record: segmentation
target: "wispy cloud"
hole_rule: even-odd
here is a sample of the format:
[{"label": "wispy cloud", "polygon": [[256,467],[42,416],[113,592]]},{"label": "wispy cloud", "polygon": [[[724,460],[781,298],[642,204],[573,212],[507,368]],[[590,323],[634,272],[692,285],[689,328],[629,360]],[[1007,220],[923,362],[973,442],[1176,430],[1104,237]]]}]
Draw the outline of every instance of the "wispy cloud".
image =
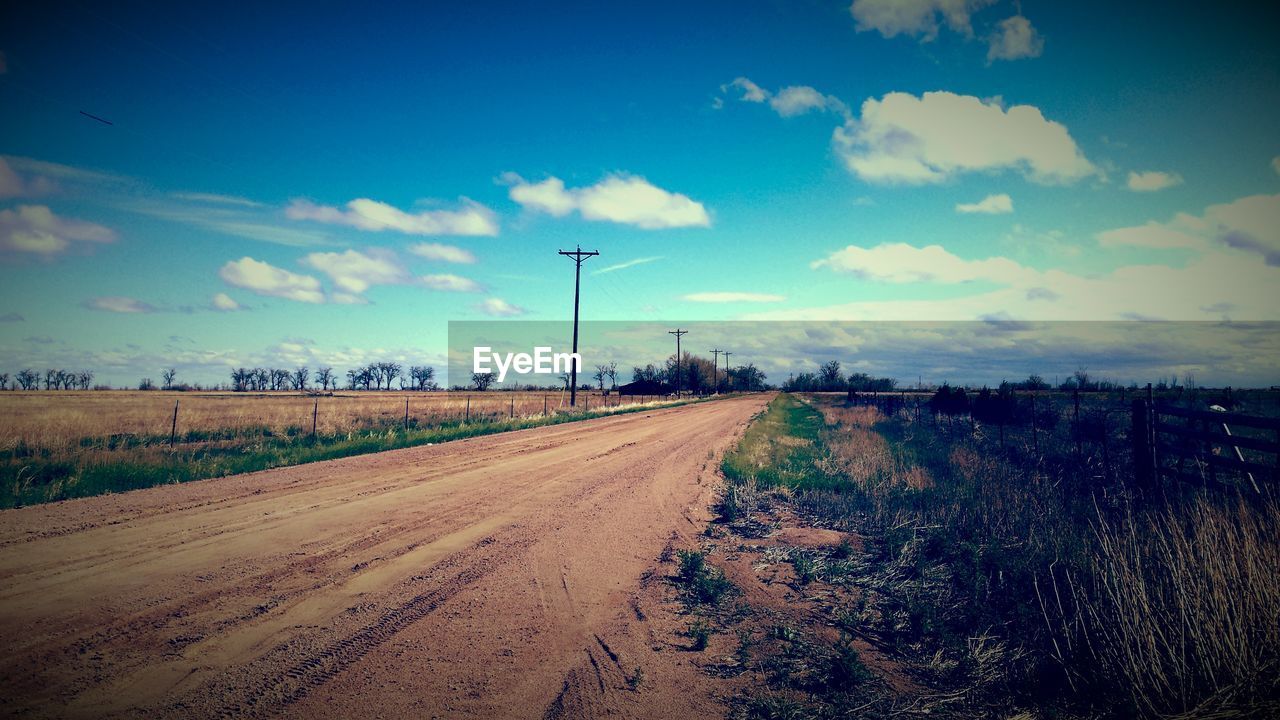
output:
[{"label": "wispy cloud", "polygon": [[771,303],[784,302],[787,298],[782,295],[747,292],[700,292],[683,295],[683,300],[700,303]]},{"label": "wispy cloud", "polygon": [[1011,198],[1008,194],[993,194],[976,203],[967,204],[963,203],[955,205],[955,209],[958,213],[967,214],[1007,214],[1013,212],[1013,204]]},{"label": "wispy cloud", "polygon": [[186,201],[251,208],[260,208],[266,206],[262,203],[241,197],[211,193],[189,192],[178,192],[170,194],[173,198]]},{"label": "wispy cloud", "polygon": [[11,312],[0,315],[0,323],[12,323],[25,322],[24,316],[15,312]]},{"label": "wispy cloud", "polygon": [[477,260],[473,253],[461,247],[438,243],[423,242],[412,245],[407,249],[410,253],[431,261],[439,261],[460,264],[474,264]]},{"label": "wispy cloud", "polygon": [[468,278],[452,274],[432,274],[419,277],[419,282],[425,287],[435,290],[451,292],[483,292],[485,288],[480,284]]},{"label": "wispy cloud", "polygon": [[89,299],[85,301],[85,306],[91,309],[109,312],[127,314],[141,314],[159,312],[158,308],[150,304],[134,298],[123,296],[104,296]]},{"label": "wispy cloud", "polygon": [[496,236],[499,231],[496,214],[485,206],[465,198],[461,199],[460,208],[455,210],[425,210],[417,212],[406,212],[385,203],[365,198],[350,200],[343,208],[315,204],[305,199],[296,199],[286,209],[286,216],[291,219],[343,225],[369,231],[391,230],[412,235]]},{"label": "wispy cloud", "polygon": [[670,192],[653,185],[643,178],[622,174],[610,175],[594,185],[580,188],[567,188],[562,180],[553,176],[536,183],[530,183],[514,173],[506,173],[499,179],[511,185],[509,196],[524,208],[561,218],[575,211],[586,220],[611,222],[630,225],[648,230],[687,227],[709,227],[712,219],[703,204],[682,194]]},{"label": "wispy cloud", "polygon": [[1127,186],[1130,191],[1149,192],[1156,191],[1179,185],[1183,183],[1182,177],[1176,173],[1157,171],[1148,171],[1144,172],[1129,172],[1127,179]]},{"label": "wispy cloud", "polygon": [[780,117],[792,117],[806,114],[812,111],[831,111],[847,116],[849,111],[847,105],[834,96],[826,95],[810,86],[786,86],[774,92],[765,89],[746,77],[739,77],[731,82],[721,86],[721,94],[727,94],[736,90],[740,101],[752,103],[767,103]]},{"label": "wispy cloud", "polygon": [[512,304],[500,298],[494,297],[489,297],[473,306],[475,309],[484,314],[497,317],[512,317],[526,314],[527,310],[521,307]]},{"label": "wispy cloud", "polygon": [[644,257],[626,261],[595,270],[590,274],[599,275],[614,272],[636,266],[653,262],[664,259],[664,256],[653,256],[651,257]]}]

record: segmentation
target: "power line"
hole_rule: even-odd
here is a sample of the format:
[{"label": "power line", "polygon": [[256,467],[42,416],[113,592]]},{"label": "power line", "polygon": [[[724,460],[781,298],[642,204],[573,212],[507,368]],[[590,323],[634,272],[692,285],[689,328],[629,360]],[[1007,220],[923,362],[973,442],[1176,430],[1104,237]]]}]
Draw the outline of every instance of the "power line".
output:
[{"label": "power line", "polygon": [[576,406],[577,374],[577,366],[579,315],[580,281],[581,264],[589,257],[599,255],[598,251],[582,251],[578,245],[575,251],[558,251],[558,254],[572,258],[575,262],[575,282],[572,351],[574,358],[571,364],[571,370],[570,407]]}]

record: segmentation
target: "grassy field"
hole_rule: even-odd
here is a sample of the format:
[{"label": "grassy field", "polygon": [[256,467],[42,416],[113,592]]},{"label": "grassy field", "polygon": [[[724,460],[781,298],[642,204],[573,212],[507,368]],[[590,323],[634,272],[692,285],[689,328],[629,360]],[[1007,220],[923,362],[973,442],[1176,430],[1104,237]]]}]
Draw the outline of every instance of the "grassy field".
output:
[{"label": "grassy field", "polygon": [[[830,629],[866,642],[887,658],[897,682],[873,681],[871,672],[855,685],[816,691],[790,675],[768,676],[765,689],[741,703],[742,717],[843,716],[887,717],[909,712],[948,717],[1273,717],[1280,708],[1280,521],[1274,489],[1261,493],[1180,486],[1145,495],[1134,492],[1120,424],[1106,451],[1075,447],[1070,434],[1049,434],[1034,448],[962,422],[962,428],[905,413],[889,417],[872,407],[850,405],[842,397],[780,395],[723,462],[727,483],[719,522],[740,538],[762,537],[793,523],[851,532],[860,548],[774,549],[757,561],[788,557],[800,599],[813,599],[809,634],[831,647],[808,652],[808,658],[840,655]],[[755,668],[796,662],[794,641],[752,659]]]},{"label": "grassy field", "polygon": [[[0,507],[38,503],[226,475],[566,421],[654,406],[654,399],[579,394],[577,410],[570,410],[566,393],[495,392],[484,393],[342,392],[315,397],[294,393],[198,393],[119,391],[57,392],[0,392]],[[177,430],[170,445],[175,403],[178,409]]]}]

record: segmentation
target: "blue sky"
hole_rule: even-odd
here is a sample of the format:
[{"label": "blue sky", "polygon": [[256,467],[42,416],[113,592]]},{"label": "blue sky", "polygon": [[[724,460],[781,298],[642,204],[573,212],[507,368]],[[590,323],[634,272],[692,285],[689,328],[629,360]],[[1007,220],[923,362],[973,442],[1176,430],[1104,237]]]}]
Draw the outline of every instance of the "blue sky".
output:
[{"label": "blue sky", "polygon": [[1125,4],[936,0],[565,5],[549,8],[512,3],[377,7],[342,4],[228,10],[220,4],[33,5],[0,12],[0,373],[26,366],[91,368],[105,381],[125,385],[174,363],[187,381],[219,382],[232,364],[351,365],[382,358],[442,364],[448,320],[569,318],[572,265],[554,251],[578,244],[602,252],[584,266],[584,318],[599,320],[1262,320],[1280,320],[1280,63],[1274,11],[1192,4]]}]

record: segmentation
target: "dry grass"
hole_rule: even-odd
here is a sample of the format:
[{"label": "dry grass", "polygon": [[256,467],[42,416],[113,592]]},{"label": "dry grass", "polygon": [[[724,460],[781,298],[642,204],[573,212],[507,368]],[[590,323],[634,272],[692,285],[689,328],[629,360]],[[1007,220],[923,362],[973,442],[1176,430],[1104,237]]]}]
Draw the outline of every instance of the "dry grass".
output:
[{"label": "dry grass", "polygon": [[[169,436],[175,401],[179,403],[178,432],[229,435],[240,432],[288,434],[290,430],[310,432],[315,409],[317,434],[333,435],[395,425],[404,421],[406,399],[411,423],[427,426],[464,418],[469,400],[472,419],[509,416],[513,398],[515,417],[540,417],[544,410],[544,397],[548,413],[568,410],[567,393],[494,392],[484,393],[433,392],[374,392],[340,391],[327,396],[314,397],[292,392],[273,393],[94,391],[56,391],[52,392],[0,392],[0,451],[19,447],[56,450],[80,445],[84,439],[116,435]],[[639,399],[579,394],[579,406],[597,410],[606,404],[633,403]]]}]

